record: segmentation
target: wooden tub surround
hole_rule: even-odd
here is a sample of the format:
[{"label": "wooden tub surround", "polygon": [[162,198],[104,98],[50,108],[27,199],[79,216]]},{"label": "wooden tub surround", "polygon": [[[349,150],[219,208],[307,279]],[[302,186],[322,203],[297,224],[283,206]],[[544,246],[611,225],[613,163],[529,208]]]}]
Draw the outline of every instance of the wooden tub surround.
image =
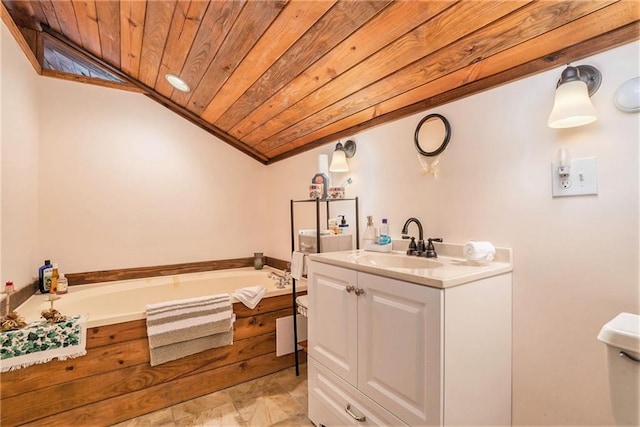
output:
[{"label": "wooden tub surround", "polygon": [[2,374],[0,395],[2,412],[0,424],[5,427],[21,425],[38,425],[63,426],[78,425],[107,426],[275,372],[293,366],[293,354],[276,358],[275,324],[277,318],[293,315],[290,294],[263,299],[253,311],[239,303],[233,303],[233,311],[236,315],[233,345],[202,352],[151,368],[149,364],[149,351],[145,320],[140,320],[92,328],[87,331],[87,355],[61,362],[55,361]]},{"label": "wooden tub surround", "polygon": [[1,411],[0,426],[31,425],[63,426],[78,425],[107,426],[272,373],[293,366],[293,354],[280,357],[275,356],[275,319],[293,315],[291,294],[264,298],[253,311],[240,303],[233,303],[233,310],[237,318],[234,327],[234,345],[206,351],[154,367],[150,366],[145,319],[87,329],[87,356],[63,361],[55,361],[1,374],[0,405]]}]

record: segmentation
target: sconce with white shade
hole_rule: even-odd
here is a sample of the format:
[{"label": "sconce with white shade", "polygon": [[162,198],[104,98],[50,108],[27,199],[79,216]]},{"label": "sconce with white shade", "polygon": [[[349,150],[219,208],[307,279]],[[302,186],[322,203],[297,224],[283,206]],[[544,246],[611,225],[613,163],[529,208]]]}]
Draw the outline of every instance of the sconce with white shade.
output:
[{"label": "sconce with white shade", "polygon": [[329,169],[330,172],[348,172],[349,168],[346,159],[351,158],[354,156],[356,149],[356,144],[354,140],[349,140],[344,143],[344,146],[340,141],[336,146],[335,151],[334,151]]},{"label": "sconce with white shade", "polygon": [[596,111],[591,102],[590,97],[597,91],[600,86],[602,78],[601,73],[595,67],[588,65],[580,65],[575,67],[569,65],[562,73],[560,80],[558,81],[553,108],[548,120],[548,126],[552,128],[567,128],[580,126],[594,122],[597,118]]}]

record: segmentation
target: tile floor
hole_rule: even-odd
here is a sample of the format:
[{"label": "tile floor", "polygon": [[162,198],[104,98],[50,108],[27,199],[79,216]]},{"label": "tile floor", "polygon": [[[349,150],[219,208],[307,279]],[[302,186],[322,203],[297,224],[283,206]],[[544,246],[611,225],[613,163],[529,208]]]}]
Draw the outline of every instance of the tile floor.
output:
[{"label": "tile floor", "polygon": [[300,376],[295,377],[295,368],[291,368],[207,395],[120,423],[112,427],[171,427],[193,426],[254,427],[280,426],[285,427],[314,427],[307,417],[307,381],[306,362],[300,365]]}]

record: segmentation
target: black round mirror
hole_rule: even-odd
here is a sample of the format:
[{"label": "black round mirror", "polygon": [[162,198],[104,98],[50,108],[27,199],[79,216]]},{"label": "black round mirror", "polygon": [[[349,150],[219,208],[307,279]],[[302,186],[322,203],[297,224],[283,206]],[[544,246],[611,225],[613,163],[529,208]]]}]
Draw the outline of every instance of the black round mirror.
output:
[{"label": "black round mirror", "polygon": [[416,128],[414,136],[415,146],[419,153],[425,156],[435,156],[443,152],[447,146],[449,142],[451,134],[451,128],[447,119],[443,116],[439,114],[429,114],[420,121]]}]

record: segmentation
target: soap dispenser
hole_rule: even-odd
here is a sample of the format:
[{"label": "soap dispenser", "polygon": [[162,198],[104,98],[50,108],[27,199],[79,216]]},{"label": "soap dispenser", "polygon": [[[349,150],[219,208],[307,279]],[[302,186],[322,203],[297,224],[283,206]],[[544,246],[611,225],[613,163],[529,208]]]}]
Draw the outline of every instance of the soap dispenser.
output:
[{"label": "soap dispenser", "polygon": [[339,233],[342,234],[349,234],[349,226],[346,222],[345,217],[345,215],[338,215],[339,218],[341,218],[339,226]]},{"label": "soap dispenser", "polygon": [[376,229],[373,224],[373,216],[367,216],[367,224],[363,236],[363,240],[365,248],[376,244],[377,237],[376,234],[377,234]]}]

